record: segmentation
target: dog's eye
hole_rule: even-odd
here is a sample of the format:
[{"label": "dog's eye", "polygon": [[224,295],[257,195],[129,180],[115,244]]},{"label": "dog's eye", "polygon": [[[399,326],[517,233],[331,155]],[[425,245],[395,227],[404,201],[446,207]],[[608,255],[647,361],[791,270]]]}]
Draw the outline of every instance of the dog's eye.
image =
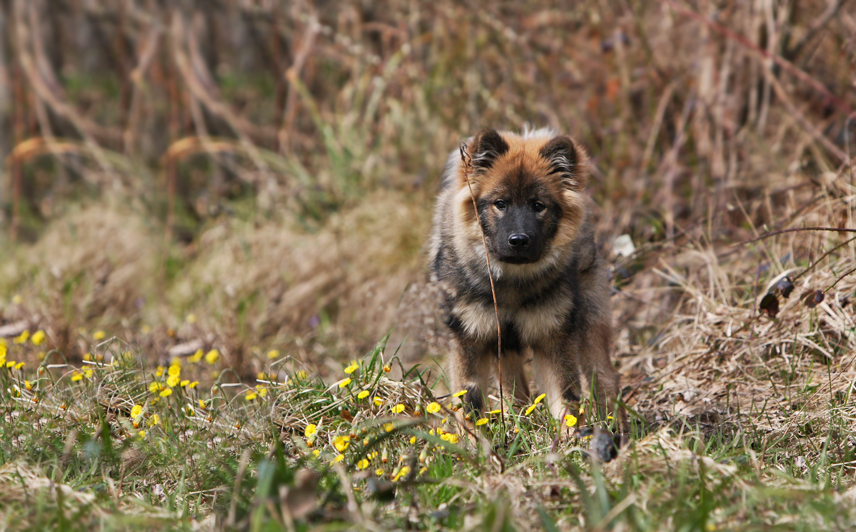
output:
[{"label": "dog's eye", "polygon": [[498,200],[494,202],[495,207],[499,210],[505,210],[506,208],[506,203],[502,200]]},{"label": "dog's eye", "polygon": [[542,202],[538,201],[536,201],[533,205],[533,209],[537,212],[542,212],[546,207]]}]

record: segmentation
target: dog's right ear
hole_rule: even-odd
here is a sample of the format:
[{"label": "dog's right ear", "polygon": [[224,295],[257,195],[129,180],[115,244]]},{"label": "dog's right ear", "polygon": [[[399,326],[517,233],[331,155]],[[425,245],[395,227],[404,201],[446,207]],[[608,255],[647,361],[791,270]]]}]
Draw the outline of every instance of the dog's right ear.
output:
[{"label": "dog's right ear", "polygon": [[468,149],[472,159],[473,167],[478,170],[485,170],[491,167],[496,159],[509,150],[509,145],[495,129],[483,129],[478,131],[469,144]]}]

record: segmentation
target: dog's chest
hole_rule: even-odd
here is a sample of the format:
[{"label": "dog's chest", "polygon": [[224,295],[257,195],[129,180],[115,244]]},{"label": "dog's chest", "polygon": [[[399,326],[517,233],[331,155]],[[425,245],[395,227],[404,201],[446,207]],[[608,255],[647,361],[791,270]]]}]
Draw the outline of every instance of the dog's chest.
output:
[{"label": "dog's chest", "polygon": [[[498,308],[500,323],[506,327],[511,326],[524,344],[531,345],[550,335],[557,333],[562,327],[573,303],[568,299],[555,299],[538,304],[521,305],[516,301],[500,301]],[[487,341],[495,339],[497,334],[496,313],[492,301],[488,304],[481,302],[469,302],[461,301],[456,303],[452,309],[452,314],[460,321],[468,335]]]}]

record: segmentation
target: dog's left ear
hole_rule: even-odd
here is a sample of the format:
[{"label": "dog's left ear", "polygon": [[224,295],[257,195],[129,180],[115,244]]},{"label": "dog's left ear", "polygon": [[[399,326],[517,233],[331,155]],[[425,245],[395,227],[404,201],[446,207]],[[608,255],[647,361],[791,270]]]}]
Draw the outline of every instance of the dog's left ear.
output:
[{"label": "dog's left ear", "polygon": [[586,175],[583,167],[585,160],[585,154],[575,143],[572,139],[566,136],[557,136],[551,140],[541,149],[540,154],[550,165],[550,175],[558,175],[565,185],[573,189],[581,189],[585,187]]}]

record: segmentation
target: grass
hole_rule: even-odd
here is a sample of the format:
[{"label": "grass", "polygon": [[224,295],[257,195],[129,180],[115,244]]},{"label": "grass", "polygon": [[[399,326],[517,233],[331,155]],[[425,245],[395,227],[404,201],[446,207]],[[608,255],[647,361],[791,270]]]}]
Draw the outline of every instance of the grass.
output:
[{"label": "grass", "polygon": [[[739,529],[846,530],[855,516],[853,404],[848,396],[810,413],[794,409],[783,430],[769,431],[767,405],[745,413],[729,413],[726,422],[711,426],[682,420],[661,426],[635,422],[633,438],[616,460],[603,464],[589,458],[590,431],[561,429],[537,398],[532,405],[507,405],[504,426],[497,410],[485,416],[472,436],[454,417],[458,399],[438,396],[416,368],[399,379],[389,378],[398,359],[378,347],[361,360],[350,362],[336,380],[326,383],[276,351],[269,353],[267,370],[253,385],[229,382],[217,350],[176,358],[169,366],[152,368],[143,363],[146,354],[113,338],[91,339],[91,353],[81,365],[65,363],[60,353],[47,348],[43,331],[4,345],[0,400],[5,422],[0,437],[0,497],[4,501],[0,521],[14,529],[199,529],[320,529],[403,527],[431,530],[450,528],[482,529],[691,530]],[[790,400],[791,405],[811,403],[817,388],[804,384]],[[41,358],[33,368],[16,360]]]},{"label": "grass", "polygon": [[[0,529],[247,529],[684,530],[849,530],[856,519],[856,402],[855,243],[847,241],[854,226],[853,22],[849,1],[639,2],[415,3],[392,0],[379,9],[357,1],[326,10],[312,2],[221,2],[179,9],[167,3],[107,3],[94,11],[70,1],[48,10],[45,2],[1,2],[0,72],[0,140],[0,340],[6,348],[0,378]],[[573,436],[533,401],[485,416],[474,439],[457,423],[440,364],[448,346],[425,280],[423,251],[439,176],[449,152],[480,127],[520,129],[526,121],[572,134],[593,155],[590,185],[599,242],[614,273],[615,363],[622,375],[624,401],[634,413],[630,441],[611,463],[591,461],[605,421],[577,412]],[[611,245],[620,234],[636,247],[619,255]]]}]

